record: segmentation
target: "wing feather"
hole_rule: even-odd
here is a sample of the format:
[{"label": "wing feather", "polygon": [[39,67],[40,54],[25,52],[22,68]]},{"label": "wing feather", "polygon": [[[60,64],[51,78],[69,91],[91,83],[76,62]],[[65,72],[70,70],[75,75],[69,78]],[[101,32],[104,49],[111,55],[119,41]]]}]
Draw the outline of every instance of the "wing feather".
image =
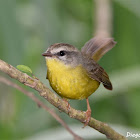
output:
[{"label": "wing feather", "polygon": [[105,88],[109,90],[112,90],[113,88],[110,80],[108,75],[103,68],[92,59],[86,58],[85,59],[87,60],[84,60],[86,64],[84,66],[87,71],[87,72],[90,77],[91,78],[96,80],[102,83]]}]

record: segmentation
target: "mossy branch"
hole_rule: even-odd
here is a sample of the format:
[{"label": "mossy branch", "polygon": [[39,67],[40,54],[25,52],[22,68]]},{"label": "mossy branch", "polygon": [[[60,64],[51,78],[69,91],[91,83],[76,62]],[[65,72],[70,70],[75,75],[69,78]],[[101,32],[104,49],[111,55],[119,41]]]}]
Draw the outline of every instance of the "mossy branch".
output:
[{"label": "mossy branch", "polygon": [[31,92],[26,90],[20,86],[15,83],[14,83],[8,79],[2,76],[0,76],[0,83],[3,83],[16,89],[20,91],[24,94],[26,95],[35,102],[38,106],[43,108],[45,110],[50,113],[52,117],[58,121],[69,133],[73,136],[74,140],[84,140],[74,132],[73,132],[63,120],[56,114],[54,110],[51,109],[34,95],[35,94]]},{"label": "mossy branch", "polygon": [[[27,74],[20,71],[15,68],[11,65],[1,60],[0,61],[0,70],[7,74],[12,78],[17,80],[25,85],[26,85],[34,89],[43,97],[49,102],[57,108],[68,115],[72,118],[76,119],[83,123],[85,122],[86,116],[85,112],[78,110],[75,109],[71,107],[69,111],[68,113],[68,111],[66,102],[65,102],[54,93],[41,82],[40,80],[36,79],[33,78],[27,75]],[[91,118],[90,122],[87,124],[91,127],[95,129],[103,134],[105,134],[108,139],[115,140],[126,140],[126,138],[120,134],[118,133],[105,123],[99,121],[93,118]]]}]

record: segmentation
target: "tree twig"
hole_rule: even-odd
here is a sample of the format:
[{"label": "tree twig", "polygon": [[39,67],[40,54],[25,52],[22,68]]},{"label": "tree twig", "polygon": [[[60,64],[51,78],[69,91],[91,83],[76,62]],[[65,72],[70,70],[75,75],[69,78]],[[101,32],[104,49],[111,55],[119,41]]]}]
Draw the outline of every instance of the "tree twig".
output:
[{"label": "tree twig", "polygon": [[16,84],[5,78],[1,76],[0,77],[0,82],[12,87],[20,91],[29,97],[41,107],[51,114],[67,131],[74,137],[74,140],[82,140],[82,138],[74,133],[62,119],[51,109],[48,107],[36,97],[33,93],[28,91]]},{"label": "tree twig", "polygon": [[[17,80],[25,85],[26,85],[38,91],[40,95],[41,96],[43,97],[49,102],[63,112],[64,112],[70,116],[72,118],[74,118],[78,120],[83,123],[85,122],[86,116],[85,112],[79,110],[75,110],[75,109],[71,107],[68,111],[67,106],[67,104],[60,98],[46,87],[40,80],[34,79],[26,74],[21,72],[15,68],[11,65],[1,60],[0,61],[0,70],[7,74],[12,78],[16,79]],[[126,138],[120,134],[118,133],[105,123],[99,121],[93,118],[91,118],[90,122],[88,124],[89,126],[106,135],[107,138],[113,140],[126,140]]]},{"label": "tree twig", "polygon": [[95,36],[105,37],[109,37],[111,36],[112,28],[112,11],[111,4],[111,0],[94,0],[95,2],[95,34],[96,34]]}]

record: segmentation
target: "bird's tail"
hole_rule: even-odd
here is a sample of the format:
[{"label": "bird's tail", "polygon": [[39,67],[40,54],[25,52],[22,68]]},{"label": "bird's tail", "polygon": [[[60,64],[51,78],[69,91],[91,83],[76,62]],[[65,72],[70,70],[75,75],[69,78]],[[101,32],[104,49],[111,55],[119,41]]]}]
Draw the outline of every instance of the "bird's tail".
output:
[{"label": "bird's tail", "polygon": [[100,60],[102,56],[106,53],[111,49],[113,48],[116,43],[113,38],[107,38],[99,37],[95,37],[91,39],[83,46],[83,47],[81,51],[83,54],[88,56],[89,57],[94,59],[95,62],[96,60],[96,62]]}]

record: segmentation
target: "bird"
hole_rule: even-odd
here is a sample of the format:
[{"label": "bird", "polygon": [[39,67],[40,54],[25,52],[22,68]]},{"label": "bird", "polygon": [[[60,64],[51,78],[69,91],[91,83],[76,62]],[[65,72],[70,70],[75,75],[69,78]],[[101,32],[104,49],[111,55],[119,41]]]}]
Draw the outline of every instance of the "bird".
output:
[{"label": "bird", "polygon": [[[86,99],[87,105],[87,111],[85,112],[86,116],[84,127],[87,126],[91,118],[91,110],[89,102],[88,97],[96,91],[100,85],[101,82],[105,88],[109,90],[113,90],[113,87],[108,75],[105,71],[97,62],[101,57],[113,47],[116,43],[113,39],[114,38],[105,38],[95,37],[91,39],[82,47],[81,51],[72,45],[65,43],[56,43],[50,46],[42,55],[43,56],[44,56],[46,60],[47,70],[47,74],[46,79],[48,79],[51,86],[53,90],[67,102],[70,99],[81,100]],[[68,104],[68,108],[70,107],[69,102]]]}]

